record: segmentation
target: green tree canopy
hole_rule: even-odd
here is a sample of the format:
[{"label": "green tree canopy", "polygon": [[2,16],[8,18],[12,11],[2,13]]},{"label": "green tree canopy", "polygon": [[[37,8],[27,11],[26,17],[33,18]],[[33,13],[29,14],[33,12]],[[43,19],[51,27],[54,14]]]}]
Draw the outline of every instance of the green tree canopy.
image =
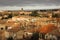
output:
[{"label": "green tree canopy", "polygon": [[35,11],[31,11],[33,12],[29,15],[32,16],[36,16],[34,17],[38,16],[39,16],[39,15],[36,10]]}]

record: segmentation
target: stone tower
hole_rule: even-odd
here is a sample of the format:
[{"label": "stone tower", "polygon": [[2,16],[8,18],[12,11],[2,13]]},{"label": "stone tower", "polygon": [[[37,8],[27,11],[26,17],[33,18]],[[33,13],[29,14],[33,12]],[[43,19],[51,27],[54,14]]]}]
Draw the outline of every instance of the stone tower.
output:
[{"label": "stone tower", "polygon": [[20,9],[23,11],[23,8]]}]

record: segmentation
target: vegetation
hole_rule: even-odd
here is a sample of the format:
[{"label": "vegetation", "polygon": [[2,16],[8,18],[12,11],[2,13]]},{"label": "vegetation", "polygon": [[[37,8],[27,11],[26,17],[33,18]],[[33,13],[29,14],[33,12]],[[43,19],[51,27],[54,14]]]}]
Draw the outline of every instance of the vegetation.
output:
[{"label": "vegetation", "polygon": [[54,18],[58,18],[59,17],[58,14],[53,14],[52,17]]},{"label": "vegetation", "polygon": [[12,18],[12,14],[9,14],[8,18]]},{"label": "vegetation", "polygon": [[25,27],[23,26],[19,28],[22,30],[25,30]]},{"label": "vegetation", "polygon": [[21,15],[25,15],[23,12]]},{"label": "vegetation", "polygon": [[30,16],[34,16],[35,17],[40,15],[36,12],[38,11],[32,11],[32,14],[31,12]]}]

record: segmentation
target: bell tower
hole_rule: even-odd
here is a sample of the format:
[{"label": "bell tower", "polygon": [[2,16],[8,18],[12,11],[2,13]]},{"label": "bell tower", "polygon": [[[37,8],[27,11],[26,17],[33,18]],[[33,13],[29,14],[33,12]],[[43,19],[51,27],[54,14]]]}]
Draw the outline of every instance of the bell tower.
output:
[{"label": "bell tower", "polygon": [[21,8],[21,11],[23,11],[23,8]]}]

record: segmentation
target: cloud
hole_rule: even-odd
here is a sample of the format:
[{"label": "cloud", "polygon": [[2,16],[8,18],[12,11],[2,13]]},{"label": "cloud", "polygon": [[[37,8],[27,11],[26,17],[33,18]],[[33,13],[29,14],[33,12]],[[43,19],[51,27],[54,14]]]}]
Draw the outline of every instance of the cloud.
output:
[{"label": "cloud", "polygon": [[23,10],[29,10],[40,9],[55,9],[60,8],[60,6],[21,6],[21,7],[19,6],[3,6],[5,7],[0,7],[0,10],[21,10],[21,8],[25,9]]},{"label": "cloud", "polygon": [[30,9],[34,8],[33,9],[43,8],[47,8],[45,7],[51,6],[48,8],[50,8],[54,7],[52,8],[57,7],[57,8],[60,7],[60,0],[0,0],[0,9],[18,9],[22,7],[26,9],[29,8]]},{"label": "cloud", "polygon": [[31,6],[38,5],[42,5],[40,4],[45,5],[59,5],[60,4],[60,0],[0,0],[0,6],[26,6],[33,5]]}]

